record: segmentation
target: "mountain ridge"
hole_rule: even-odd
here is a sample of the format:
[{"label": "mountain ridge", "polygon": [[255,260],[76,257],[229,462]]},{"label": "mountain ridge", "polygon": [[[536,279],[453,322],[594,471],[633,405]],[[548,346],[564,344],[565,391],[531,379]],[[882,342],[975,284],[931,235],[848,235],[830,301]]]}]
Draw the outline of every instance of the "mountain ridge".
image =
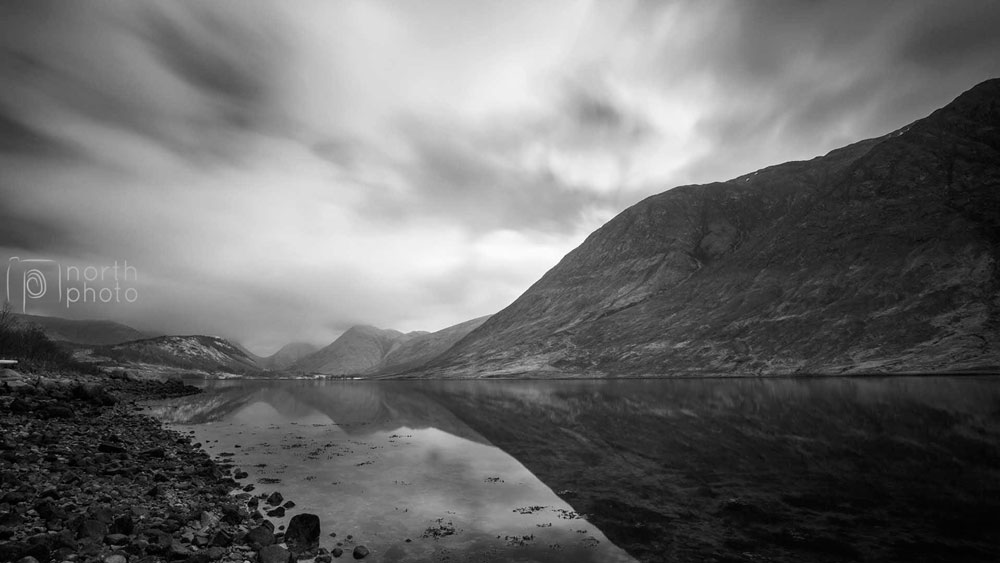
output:
[{"label": "mountain ridge", "polygon": [[292,342],[283,346],[273,354],[269,356],[263,357],[257,363],[266,369],[273,370],[281,370],[286,368],[305,357],[316,352],[319,348],[313,344],[302,342]]},{"label": "mountain ridge", "polygon": [[38,325],[51,340],[84,345],[104,345],[117,344],[133,340],[148,338],[152,336],[127,325],[115,321],[94,319],[68,319],[60,317],[31,315],[15,313],[14,317],[19,323]]},{"label": "mountain ridge", "polygon": [[261,370],[255,359],[248,355],[239,345],[219,337],[200,335],[169,335],[126,342],[114,345],[95,347],[91,353],[94,358],[106,357],[118,363],[140,367],[147,366],[165,367],[211,374],[250,375],[258,374]]},{"label": "mountain ridge", "polygon": [[[646,198],[599,228],[517,299],[430,364],[423,374],[440,376],[568,375],[761,374],[883,372],[968,369],[998,365],[997,247],[1000,224],[1000,111],[1000,80],[990,80],[974,88],[927,117],[884,136],[855,143],[810,160],[775,165],[723,182],[678,187]],[[828,333],[825,343],[816,331]]]},{"label": "mountain ridge", "polygon": [[482,316],[434,332],[414,331],[407,333],[365,325],[354,326],[329,345],[289,365],[284,371],[295,373],[305,373],[340,376],[391,376],[413,369],[417,369],[448,349],[463,336],[490,317]]}]

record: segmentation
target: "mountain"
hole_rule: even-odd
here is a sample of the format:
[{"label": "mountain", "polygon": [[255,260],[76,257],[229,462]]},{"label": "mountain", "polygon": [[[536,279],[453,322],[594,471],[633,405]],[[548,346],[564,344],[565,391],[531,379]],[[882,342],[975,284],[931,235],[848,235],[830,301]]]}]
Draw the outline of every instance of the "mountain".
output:
[{"label": "mountain", "polygon": [[998,369],[1000,357],[1000,79],[976,86],[930,116],[885,136],[857,143],[808,161],[784,163],[724,182],[679,187],[640,201],[597,230],[517,299],[429,365],[426,374],[450,377],[524,374],[586,376],[715,374],[878,373]]},{"label": "mountain", "polygon": [[414,335],[390,351],[376,369],[377,374],[386,375],[396,374],[421,367],[450,348],[461,339],[473,330],[483,324],[490,316],[483,316],[431,333],[409,333]]},{"label": "mountain", "polygon": [[308,343],[296,342],[287,344],[270,356],[261,359],[258,363],[263,367],[270,370],[281,370],[286,368],[303,358],[316,352],[319,349],[314,345]]},{"label": "mountain", "polygon": [[260,369],[253,358],[249,357],[240,347],[222,338],[210,336],[194,335],[190,336],[165,336],[128,342],[110,346],[96,347],[92,354],[98,357],[106,357],[118,362],[175,368],[212,374],[217,373],[248,375],[258,373]]},{"label": "mountain", "polygon": [[402,341],[408,339],[407,335],[395,330],[387,330],[369,326],[354,326],[329,345],[291,364],[288,371],[330,375],[351,375],[364,373],[378,366],[390,351]]},{"label": "mountain", "polygon": [[105,320],[75,320],[55,317],[15,314],[15,318],[22,324],[31,324],[39,326],[50,339],[54,340],[86,345],[107,345],[116,344],[132,340],[147,338],[149,335],[123,324]]},{"label": "mountain", "polygon": [[251,360],[256,367],[261,369],[265,369],[264,365],[266,358],[256,355],[241,343],[227,340],[227,342],[244,354],[247,358]]},{"label": "mountain", "polygon": [[486,316],[457,324],[435,332],[417,331],[405,333],[368,326],[354,326],[328,346],[288,365],[286,370],[291,372],[333,375],[393,375],[419,368],[448,349],[490,317]]}]

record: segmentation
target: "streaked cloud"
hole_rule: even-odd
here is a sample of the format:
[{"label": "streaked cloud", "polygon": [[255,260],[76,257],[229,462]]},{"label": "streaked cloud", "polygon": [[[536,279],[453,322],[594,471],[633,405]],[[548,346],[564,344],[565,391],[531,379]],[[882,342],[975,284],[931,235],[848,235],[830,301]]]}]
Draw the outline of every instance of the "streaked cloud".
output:
[{"label": "streaked cloud", "polygon": [[985,2],[597,2],[566,0],[553,2],[225,1],[198,3],[144,1],[60,2],[4,3],[0,15],[0,257],[34,255],[98,265],[125,257],[140,269],[141,302],[129,306],[81,309],[71,314],[109,317],[153,330],[228,335],[265,354],[294,339],[324,344],[354,323],[427,331],[496,311],[510,302],[600,224],[641,198],[683,184],[727,179],[770,164],[815,156],[847,143],[886,133],[932,111],[981,80],[1000,75],[1000,4]]}]

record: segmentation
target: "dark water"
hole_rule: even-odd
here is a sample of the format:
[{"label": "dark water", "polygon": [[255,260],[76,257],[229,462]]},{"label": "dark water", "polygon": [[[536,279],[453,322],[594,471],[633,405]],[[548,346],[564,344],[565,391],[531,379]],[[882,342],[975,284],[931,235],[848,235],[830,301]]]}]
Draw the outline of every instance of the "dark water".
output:
[{"label": "dark water", "polygon": [[654,561],[1000,561],[1000,377],[923,377],[919,378],[719,379],[580,381],[204,381],[205,394],[153,405],[152,412],[210,445],[212,454],[233,453],[229,458],[248,471],[260,491],[279,490],[302,510],[321,515],[327,548],[349,535],[373,550],[374,561],[627,561],[631,558]]}]

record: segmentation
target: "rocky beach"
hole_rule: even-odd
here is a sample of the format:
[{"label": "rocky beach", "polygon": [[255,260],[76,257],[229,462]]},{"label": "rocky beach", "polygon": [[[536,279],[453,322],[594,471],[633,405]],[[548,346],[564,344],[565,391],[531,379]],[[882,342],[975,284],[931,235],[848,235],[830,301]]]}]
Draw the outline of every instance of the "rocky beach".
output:
[{"label": "rocky beach", "polygon": [[189,395],[200,391],[178,381],[139,380],[121,372],[110,378],[94,376],[26,375],[4,369],[0,393],[0,561],[24,563],[64,562],[127,563],[169,561],[283,563],[301,558],[326,563],[348,551],[356,560],[368,556],[367,547],[337,540],[328,529],[322,537],[333,545],[320,547],[320,519],[314,515],[294,512],[295,503],[274,490],[262,491],[247,483],[240,483],[248,474],[230,463],[212,459],[196,442],[142,413],[141,401]]}]

